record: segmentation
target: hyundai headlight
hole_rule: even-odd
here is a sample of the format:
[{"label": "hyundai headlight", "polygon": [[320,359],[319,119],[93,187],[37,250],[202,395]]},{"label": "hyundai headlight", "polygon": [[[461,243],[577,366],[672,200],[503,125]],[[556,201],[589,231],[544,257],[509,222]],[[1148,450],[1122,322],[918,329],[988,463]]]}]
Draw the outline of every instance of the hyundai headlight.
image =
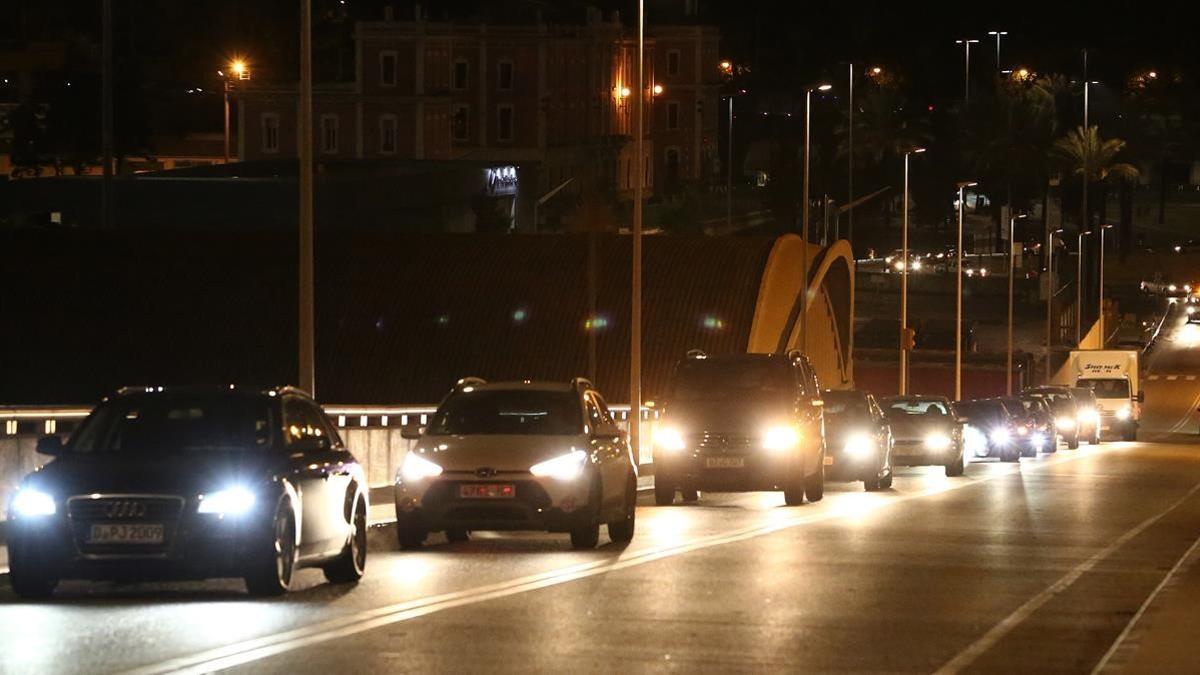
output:
[{"label": "hyundai headlight", "polygon": [[686,444],[683,434],[678,428],[668,425],[660,425],[655,428],[653,435],[653,442],[656,449],[661,449],[671,451],[679,451],[684,449]]},{"label": "hyundai headlight", "polygon": [[799,441],[799,434],[797,430],[791,426],[781,425],[767,429],[763,435],[762,446],[765,450],[780,451],[790,449],[796,446]]},{"label": "hyundai headlight", "polygon": [[12,509],[19,517],[37,517],[53,515],[56,513],[56,506],[52,496],[44,492],[34,489],[23,489],[18,491],[12,503]]},{"label": "hyundai headlight", "polygon": [[989,438],[992,444],[997,445],[1004,445],[1008,443],[1010,439],[1010,434],[1008,430],[1004,428],[997,428],[990,431]]},{"label": "hyundai headlight", "polygon": [[867,433],[858,433],[849,437],[844,444],[843,448],[844,452],[848,457],[857,458],[861,458],[869,456],[875,450],[875,445],[873,440]]},{"label": "hyundai headlight", "polygon": [[1129,420],[1132,414],[1131,407],[1127,405],[1120,408],[1116,411],[1116,415],[1117,419],[1124,421]]},{"label": "hyundai headlight", "polygon": [[943,433],[930,433],[924,437],[924,445],[926,449],[936,451],[944,450],[950,447],[952,442],[950,437]]},{"label": "hyundai headlight", "polygon": [[414,482],[438,476],[443,472],[442,467],[423,457],[418,453],[412,451],[407,453],[400,469],[400,475],[403,480],[407,482]]},{"label": "hyundai headlight", "polygon": [[1076,422],[1074,418],[1067,416],[1060,416],[1055,419],[1056,427],[1060,430],[1071,430],[1075,428]]},{"label": "hyundai headlight", "polygon": [[572,480],[581,476],[588,454],[581,450],[574,449],[570,452],[534,465],[530,469],[530,473],[537,477],[547,477],[562,480]]},{"label": "hyundai headlight", "polygon": [[252,508],[256,500],[254,493],[241,486],[229,488],[206,494],[201,495],[198,509],[198,513],[228,515],[232,516],[244,514]]}]

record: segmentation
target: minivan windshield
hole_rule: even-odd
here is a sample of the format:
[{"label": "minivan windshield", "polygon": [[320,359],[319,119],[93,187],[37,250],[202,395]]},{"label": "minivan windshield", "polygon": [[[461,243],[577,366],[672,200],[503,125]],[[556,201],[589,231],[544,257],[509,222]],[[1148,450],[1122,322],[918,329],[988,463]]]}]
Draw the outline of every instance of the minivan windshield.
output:
[{"label": "minivan windshield", "polygon": [[871,413],[871,408],[867,399],[864,395],[854,392],[826,391],[822,397],[824,404],[824,413],[827,417],[831,416],[836,417],[842,416],[851,417],[869,417]]},{"label": "minivan windshield", "polygon": [[272,441],[271,406],[263,397],[238,394],[179,394],[165,393],[118,397],[102,404],[88,417],[72,439],[71,450],[77,453],[178,453],[200,451],[250,451],[268,447]]},{"label": "minivan windshield", "polygon": [[1077,383],[1078,386],[1092,389],[1097,398],[1113,399],[1114,398],[1129,398],[1130,392],[1129,383],[1127,379],[1121,378],[1115,378],[1111,379],[1101,379],[1079,380]]},{"label": "minivan windshield", "polygon": [[582,433],[582,411],[577,394],[571,391],[515,390],[484,390],[457,393],[449,397],[433,416],[426,433],[430,435],[573,435]]},{"label": "minivan windshield", "polygon": [[928,416],[932,417],[949,415],[949,411],[944,403],[934,400],[907,399],[900,398],[896,399],[890,399],[885,402],[885,412],[890,416]]},{"label": "minivan windshield", "polygon": [[678,367],[670,402],[702,401],[735,401],[750,398],[793,396],[797,390],[791,367],[785,363],[766,360],[689,360]]}]

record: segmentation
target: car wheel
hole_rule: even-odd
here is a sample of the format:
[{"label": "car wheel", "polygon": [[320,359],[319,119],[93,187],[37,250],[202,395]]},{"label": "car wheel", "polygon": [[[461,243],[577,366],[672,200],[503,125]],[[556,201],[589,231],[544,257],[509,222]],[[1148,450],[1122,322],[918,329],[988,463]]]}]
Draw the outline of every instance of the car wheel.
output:
[{"label": "car wheel", "polygon": [[295,520],[289,503],[281,500],[272,522],[270,546],[255,564],[255,568],[243,579],[250,594],[256,596],[278,596],[288,592],[294,571],[297,553]]},{"label": "car wheel", "polygon": [[1020,450],[1016,449],[1012,449],[1010,450],[1002,450],[1000,456],[1001,461],[1007,463],[1018,462],[1021,456]]},{"label": "car wheel", "polygon": [[58,583],[58,579],[45,573],[38,564],[27,555],[18,549],[10,561],[10,584],[15,594],[24,599],[45,599],[51,597]]},{"label": "car wheel", "polygon": [[818,457],[818,469],[811,475],[804,478],[804,496],[810,502],[818,502],[823,498],[824,486],[824,471],[823,460],[824,458],[823,453]]},{"label": "car wheel", "polygon": [[622,519],[607,523],[607,529],[610,540],[619,543],[627,543],[631,541],[635,533],[636,521],[636,501],[637,497],[636,484],[636,479],[632,474],[629,479],[629,484],[626,491],[625,508],[625,515]]},{"label": "car wheel", "polygon": [[676,490],[673,481],[661,474],[655,476],[655,485],[654,489],[655,503],[658,506],[668,506],[673,504]]},{"label": "car wheel", "polygon": [[470,537],[469,532],[465,529],[457,528],[446,529],[445,533],[446,539],[451,543],[459,543],[469,541]]},{"label": "car wheel", "polygon": [[870,492],[879,490],[881,486],[881,479],[877,472],[872,476],[864,478],[863,481],[864,490]]},{"label": "car wheel", "polygon": [[804,501],[805,485],[805,480],[802,475],[791,479],[790,483],[785,486],[784,492],[785,504],[788,506],[798,506],[802,505]]},{"label": "car wheel", "polygon": [[881,479],[879,484],[881,489],[890,489],[893,484],[893,473],[891,469],[889,469],[884,477]]},{"label": "car wheel", "polygon": [[427,530],[416,522],[412,516],[397,518],[397,533],[398,543],[401,550],[412,550],[421,548],[428,535]]},{"label": "car wheel", "polygon": [[700,491],[694,488],[683,488],[680,492],[683,503],[695,503],[699,501],[700,497]]},{"label": "car wheel", "polygon": [[1127,442],[1135,442],[1137,439],[1137,427],[1132,427],[1125,430],[1123,434],[1123,440]]},{"label": "car wheel", "polygon": [[352,519],[353,531],[345,548],[340,556],[322,569],[328,582],[335,583],[357,583],[362,577],[365,570],[367,551],[367,531],[366,504],[361,499],[356,503]]},{"label": "car wheel", "polygon": [[1073,450],[1079,448],[1080,440],[1077,433],[1068,438],[1068,448]]},{"label": "car wheel", "polygon": [[586,523],[578,525],[570,531],[570,540],[572,548],[578,550],[587,550],[594,549],[597,545],[599,541],[599,523],[593,519],[589,519]]},{"label": "car wheel", "polygon": [[1019,453],[1021,457],[1036,457],[1038,453],[1036,449],[1032,447],[1023,449]]},{"label": "car wheel", "polygon": [[1089,439],[1089,445],[1099,445],[1100,441],[1099,432],[1095,432]]}]

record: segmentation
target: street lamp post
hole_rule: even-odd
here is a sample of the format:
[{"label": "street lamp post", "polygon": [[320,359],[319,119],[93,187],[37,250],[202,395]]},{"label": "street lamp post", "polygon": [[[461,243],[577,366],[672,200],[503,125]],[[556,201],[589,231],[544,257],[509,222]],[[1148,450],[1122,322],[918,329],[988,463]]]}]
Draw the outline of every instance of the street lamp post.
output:
[{"label": "street lamp post", "polygon": [[956,258],[956,300],[955,343],[955,401],[961,400],[962,328],[962,262],[963,238],[964,188],[976,186],[977,182],[959,182],[957,186],[958,192],[958,212]]},{"label": "street lamp post", "polygon": [[299,144],[299,174],[298,178],[299,196],[299,255],[298,324],[299,386],[315,398],[315,322],[314,255],[314,193],[312,55],[311,37],[312,13],[311,0],[301,0],[300,69]]},{"label": "street lamp post", "polygon": [[996,47],[996,69],[1001,70],[1001,38],[1007,35],[1008,31],[989,31],[988,34],[995,37]]},{"label": "street lamp post", "polygon": [[1105,250],[1105,231],[1112,228],[1112,224],[1105,224],[1100,227],[1099,273],[1098,296],[1098,308],[1099,348],[1103,349],[1106,345],[1106,338],[1104,322],[1104,272]]},{"label": "street lamp post", "polygon": [[915,148],[904,154],[902,234],[902,246],[900,330],[899,377],[899,396],[907,395],[908,377],[908,351],[905,344],[907,336],[907,283],[910,264],[908,248],[909,214],[909,167],[911,155],[925,152],[925,148]]},{"label": "street lamp post", "polygon": [[965,57],[964,93],[964,105],[969,104],[969,89],[970,67],[970,48],[971,44],[978,43],[979,39],[963,39],[956,40],[956,44],[960,44],[964,45]]},{"label": "street lamp post", "polygon": [[734,98],[732,92],[728,99],[728,120],[727,143],[727,192],[726,196],[727,228],[732,232],[732,184],[733,162],[733,106]]},{"label": "street lamp post", "polygon": [[1046,382],[1050,380],[1052,336],[1052,304],[1056,289],[1054,283],[1055,279],[1053,271],[1053,252],[1055,236],[1063,232],[1062,227],[1049,232],[1047,243],[1047,287],[1046,310]]},{"label": "street lamp post", "polygon": [[229,74],[220,70],[216,71],[224,79],[224,163],[229,163],[231,155],[230,95],[232,86],[232,79],[249,79],[248,71],[245,62],[240,59],[235,59],[229,66]]},{"label": "street lamp post", "polygon": [[822,84],[807,89],[805,95],[805,111],[803,173],[802,216],[802,260],[801,317],[801,350],[807,354],[807,313],[808,309],[809,245],[810,178],[811,120],[811,95],[814,89],[823,92],[832,89],[832,84]]},{"label": "street lamp post", "polygon": [[847,181],[848,189],[846,202],[847,206],[847,237],[853,252],[853,239],[854,163],[854,73],[855,69],[854,64],[850,62],[849,67],[848,121],[847,129],[848,161],[848,174]]},{"label": "street lamp post", "polygon": [[630,352],[630,400],[629,435],[635,458],[640,458],[641,402],[642,276],[642,208],[645,160],[643,154],[643,116],[645,92],[644,73],[644,0],[638,0],[637,76],[636,81],[637,100],[636,105],[636,133],[635,146],[636,182],[634,194],[632,237],[631,321],[630,332],[631,337]]},{"label": "street lamp post", "polygon": [[1082,269],[1083,237],[1093,233],[1089,231],[1081,231],[1078,233],[1077,254],[1077,288],[1075,308],[1075,318],[1076,338],[1075,343],[1077,347],[1080,345],[1082,337],[1081,329],[1082,319],[1082,306],[1081,302],[1082,298]]},{"label": "street lamp post", "polygon": [[1008,243],[1009,247],[1008,266],[1008,302],[1007,327],[1006,395],[1012,396],[1013,362],[1014,304],[1015,249],[1015,220],[1027,218],[1027,213],[1010,218],[1009,238]]}]

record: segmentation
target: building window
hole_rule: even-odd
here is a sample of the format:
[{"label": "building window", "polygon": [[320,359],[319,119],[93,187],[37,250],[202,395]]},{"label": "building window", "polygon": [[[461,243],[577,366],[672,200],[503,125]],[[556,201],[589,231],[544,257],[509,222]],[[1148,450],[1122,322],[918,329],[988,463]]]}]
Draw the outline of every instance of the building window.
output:
[{"label": "building window", "polygon": [[513,140],[513,106],[504,104],[497,107],[498,123],[497,140],[502,141],[509,141]]},{"label": "building window", "polygon": [[679,127],[679,106],[678,102],[672,101],[667,103],[666,116],[666,128],[669,130],[677,130]]},{"label": "building window", "polygon": [[464,90],[468,88],[469,84],[469,65],[465,59],[457,59],[453,65],[453,81],[452,85],[455,90]]},{"label": "building window", "polygon": [[675,76],[679,75],[680,65],[680,54],[679,50],[669,50],[667,53],[667,74],[671,76]]},{"label": "building window", "polygon": [[324,153],[335,153],[338,151],[339,121],[338,116],[334,114],[323,114],[320,118],[320,128],[321,150]]},{"label": "building window", "polygon": [[397,53],[394,51],[384,51],[380,53],[380,86],[393,87],[397,85]]},{"label": "building window", "polygon": [[397,116],[390,114],[385,114],[380,117],[379,124],[379,150],[381,154],[391,155],[396,153],[397,147]]},{"label": "building window", "polygon": [[470,106],[463,104],[455,104],[452,122],[452,136],[454,141],[467,141],[470,137],[469,133],[470,123]]},{"label": "building window", "polygon": [[510,91],[514,88],[513,79],[513,65],[512,61],[506,60],[498,61],[498,79],[497,86],[500,91]]},{"label": "building window", "polygon": [[277,153],[279,150],[279,133],[280,119],[278,114],[274,113],[266,113],[261,115],[262,137],[262,151],[265,153]]}]

